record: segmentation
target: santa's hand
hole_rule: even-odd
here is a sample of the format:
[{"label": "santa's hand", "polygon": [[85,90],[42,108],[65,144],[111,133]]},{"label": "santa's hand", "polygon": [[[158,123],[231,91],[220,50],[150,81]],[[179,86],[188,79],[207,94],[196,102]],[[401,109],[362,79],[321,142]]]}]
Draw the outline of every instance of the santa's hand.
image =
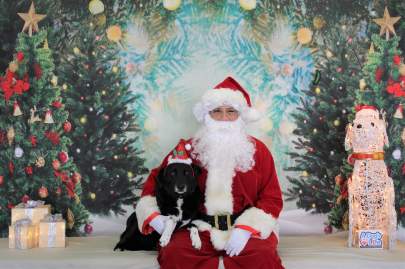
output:
[{"label": "santa's hand", "polygon": [[224,248],[224,251],[225,249],[227,255],[231,257],[239,255],[240,253],[245,247],[248,241],[251,236],[251,232],[248,231],[243,229],[237,228],[236,228],[232,230],[230,237]]},{"label": "santa's hand", "polygon": [[160,234],[162,234],[164,230],[165,226],[165,221],[166,223],[167,216],[162,215],[158,215],[152,219],[149,224],[154,230]]}]

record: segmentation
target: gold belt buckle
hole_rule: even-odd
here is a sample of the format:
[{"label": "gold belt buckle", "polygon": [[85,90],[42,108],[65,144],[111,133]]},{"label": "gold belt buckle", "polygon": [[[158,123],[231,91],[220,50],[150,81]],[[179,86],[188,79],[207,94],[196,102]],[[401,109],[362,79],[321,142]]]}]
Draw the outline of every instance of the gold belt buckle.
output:
[{"label": "gold belt buckle", "polygon": [[215,228],[219,230],[219,226],[218,215],[214,215],[214,222]]},{"label": "gold belt buckle", "polygon": [[228,230],[230,230],[232,225],[231,224],[231,216],[228,214],[226,215],[227,219],[227,226]]}]

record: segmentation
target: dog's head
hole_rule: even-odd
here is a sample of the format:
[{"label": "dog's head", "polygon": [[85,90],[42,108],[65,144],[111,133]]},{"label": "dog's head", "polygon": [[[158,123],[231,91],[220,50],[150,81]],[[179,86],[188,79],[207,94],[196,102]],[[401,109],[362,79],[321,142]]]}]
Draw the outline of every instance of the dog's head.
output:
[{"label": "dog's head", "polygon": [[193,164],[189,165],[184,163],[172,163],[165,168],[160,171],[158,178],[158,183],[161,188],[163,188],[166,193],[173,198],[186,197],[193,194],[197,190],[198,186],[197,178],[200,173],[200,168]]}]

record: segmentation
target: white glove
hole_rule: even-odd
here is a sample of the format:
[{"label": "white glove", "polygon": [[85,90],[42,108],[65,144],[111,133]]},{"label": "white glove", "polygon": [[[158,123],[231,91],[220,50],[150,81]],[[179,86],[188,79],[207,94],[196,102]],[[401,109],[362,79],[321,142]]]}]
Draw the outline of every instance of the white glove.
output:
[{"label": "white glove", "polygon": [[248,241],[251,236],[251,232],[248,231],[243,229],[238,228],[234,228],[231,233],[230,237],[228,241],[225,245],[224,250],[225,250],[227,255],[231,257],[239,255],[240,253],[245,247]]},{"label": "white glove", "polygon": [[158,215],[152,219],[149,224],[154,230],[160,234],[162,234],[164,230],[165,226],[165,221],[166,223],[167,216],[162,215]]}]

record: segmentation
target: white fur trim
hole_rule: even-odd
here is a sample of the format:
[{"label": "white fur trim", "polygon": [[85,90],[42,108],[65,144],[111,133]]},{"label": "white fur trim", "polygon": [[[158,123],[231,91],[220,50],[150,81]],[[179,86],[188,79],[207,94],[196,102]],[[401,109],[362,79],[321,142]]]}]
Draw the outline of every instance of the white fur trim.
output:
[{"label": "white fur trim", "polygon": [[257,120],[260,118],[260,113],[256,109],[249,107],[245,98],[240,91],[236,91],[231,89],[222,88],[220,89],[213,89],[206,91],[202,97],[202,100],[194,106],[193,111],[196,118],[199,122],[203,122],[205,116],[212,110],[220,106],[228,105],[233,107],[240,112],[243,119],[249,122]]},{"label": "white fur trim", "polygon": [[265,212],[261,209],[253,207],[244,211],[241,216],[238,217],[235,222],[235,225],[244,225],[249,226],[256,230],[260,232],[260,239],[264,239],[268,238],[274,231],[278,238],[278,224],[277,220],[272,215]]},{"label": "white fur trim", "polygon": [[225,245],[229,239],[231,231],[231,230],[226,231],[222,231],[215,228],[212,228],[211,232],[210,233],[210,239],[212,244],[216,250],[223,250],[225,246]]},{"label": "white fur trim", "polygon": [[190,158],[186,159],[182,159],[172,158],[171,154],[168,159],[168,164],[177,163],[182,163],[191,165],[192,161]]},{"label": "white fur trim", "polygon": [[232,185],[234,173],[235,173],[233,168],[224,169],[222,168],[208,168],[208,174],[206,182],[205,199],[205,207],[208,215],[215,215],[232,214],[233,210],[233,206]]},{"label": "white fur trim", "polygon": [[160,214],[160,211],[157,204],[156,197],[148,195],[149,196],[145,196],[141,197],[136,206],[135,210],[138,222],[138,226],[140,231],[142,231],[142,229],[144,222],[149,216],[155,212],[159,212]]},{"label": "white fur trim", "polygon": [[191,151],[191,146],[188,142],[186,145],[185,143],[185,149],[189,151],[190,149]]}]

